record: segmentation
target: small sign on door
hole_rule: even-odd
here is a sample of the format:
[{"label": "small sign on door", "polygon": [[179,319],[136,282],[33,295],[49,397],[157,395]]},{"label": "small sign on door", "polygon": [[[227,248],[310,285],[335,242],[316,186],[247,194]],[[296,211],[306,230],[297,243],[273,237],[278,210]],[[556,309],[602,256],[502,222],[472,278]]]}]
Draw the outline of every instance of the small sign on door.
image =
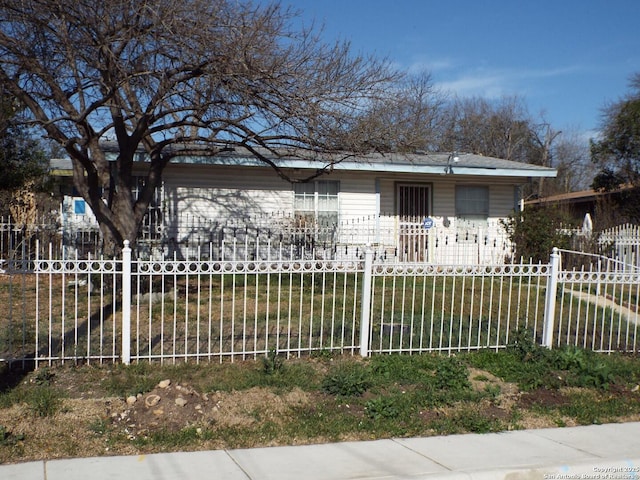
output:
[{"label": "small sign on door", "polygon": [[428,217],[423,220],[423,227],[428,230],[432,228],[434,225],[434,221],[432,218]]}]

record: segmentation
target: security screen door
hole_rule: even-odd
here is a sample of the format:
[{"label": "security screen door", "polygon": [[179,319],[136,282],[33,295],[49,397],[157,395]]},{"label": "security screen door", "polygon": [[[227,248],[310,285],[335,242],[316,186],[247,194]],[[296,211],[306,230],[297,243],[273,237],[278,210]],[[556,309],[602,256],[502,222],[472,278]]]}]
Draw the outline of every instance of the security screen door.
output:
[{"label": "security screen door", "polygon": [[399,224],[399,256],[401,261],[426,261],[428,257],[428,230],[424,228],[423,221],[430,215],[431,189],[430,185],[410,184],[397,184],[397,212]]}]

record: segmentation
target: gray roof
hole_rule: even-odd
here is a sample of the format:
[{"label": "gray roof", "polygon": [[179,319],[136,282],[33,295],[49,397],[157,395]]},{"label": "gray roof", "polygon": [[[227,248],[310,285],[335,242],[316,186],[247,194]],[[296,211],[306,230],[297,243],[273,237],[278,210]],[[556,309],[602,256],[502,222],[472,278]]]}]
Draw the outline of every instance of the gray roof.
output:
[{"label": "gray roof", "polygon": [[[449,153],[417,153],[409,154],[399,153],[358,155],[348,154],[317,154],[297,151],[300,154],[284,154],[278,157],[271,155],[265,155],[281,168],[315,169],[333,162],[331,170],[409,173],[438,174],[451,174],[481,176],[549,177],[555,177],[557,173],[556,169],[480,155],[462,153],[454,155]],[[178,157],[172,162],[182,164],[202,164],[248,166],[266,166],[263,162],[247,152],[233,151],[217,155],[213,157],[200,156]]]},{"label": "gray roof", "polygon": [[[556,169],[480,155],[462,153],[454,155],[449,153],[419,153],[405,154],[401,153],[357,155],[345,153],[329,155],[300,150],[283,150],[278,157],[268,152],[261,153],[280,168],[317,169],[332,162],[331,171],[359,171],[425,174],[449,174],[479,176],[524,177],[555,177],[557,173]],[[213,156],[203,155],[178,156],[172,160],[172,164],[211,165],[221,165],[253,167],[265,167],[266,164],[246,150],[238,149],[217,154]],[[71,169],[70,159],[51,159],[51,170]],[[142,154],[139,160],[143,160]]]}]

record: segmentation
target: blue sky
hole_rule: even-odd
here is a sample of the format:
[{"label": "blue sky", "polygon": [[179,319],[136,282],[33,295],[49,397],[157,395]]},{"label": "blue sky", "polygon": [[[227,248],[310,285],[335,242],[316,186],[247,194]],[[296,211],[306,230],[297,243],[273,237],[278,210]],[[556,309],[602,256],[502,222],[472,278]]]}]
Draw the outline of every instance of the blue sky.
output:
[{"label": "blue sky", "polygon": [[517,95],[524,99],[530,113],[537,119],[541,114],[557,130],[575,130],[591,137],[600,122],[602,107],[608,102],[617,100],[628,92],[629,77],[640,70],[640,0],[506,0],[282,0],[283,6],[291,5],[301,11],[301,21],[308,23],[313,20],[324,26],[323,36],[328,42],[338,39],[349,40],[354,51],[386,57],[403,70],[430,72],[435,86],[462,96],[478,96],[488,98]]}]

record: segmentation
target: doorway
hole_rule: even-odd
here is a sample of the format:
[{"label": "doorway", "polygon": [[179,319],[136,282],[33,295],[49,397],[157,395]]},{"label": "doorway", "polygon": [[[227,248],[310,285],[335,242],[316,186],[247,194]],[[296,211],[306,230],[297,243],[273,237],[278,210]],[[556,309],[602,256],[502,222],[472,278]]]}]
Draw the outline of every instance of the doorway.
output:
[{"label": "doorway", "polygon": [[424,220],[430,216],[431,208],[431,186],[422,184],[396,184],[396,200],[399,230],[399,250],[398,254],[400,261],[415,262],[422,262],[428,260],[428,231],[424,226]]}]

